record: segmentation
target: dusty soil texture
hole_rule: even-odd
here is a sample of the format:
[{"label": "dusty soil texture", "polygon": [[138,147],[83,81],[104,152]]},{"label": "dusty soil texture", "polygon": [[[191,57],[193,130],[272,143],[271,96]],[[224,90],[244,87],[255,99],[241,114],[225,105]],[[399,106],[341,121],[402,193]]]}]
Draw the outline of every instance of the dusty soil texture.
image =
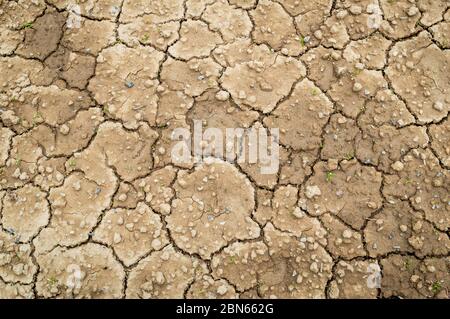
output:
[{"label": "dusty soil texture", "polygon": [[[0,0],[0,298],[450,298],[450,0],[49,0]],[[276,174],[262,175],[257,165],[230,162],[196,165],[176,165],[171,158],[173,129],[192,127],[195,120],[202,120],[205,127],[280,128],[280,167]],[[374,284],[380,273],[380,286]]]}]

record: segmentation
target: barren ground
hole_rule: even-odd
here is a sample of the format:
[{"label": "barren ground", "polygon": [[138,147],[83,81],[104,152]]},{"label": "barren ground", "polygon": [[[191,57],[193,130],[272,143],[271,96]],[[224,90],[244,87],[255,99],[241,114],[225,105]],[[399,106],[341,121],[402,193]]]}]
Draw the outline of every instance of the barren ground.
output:
[{"label": "barren ground", "polygon": [[[0,0],[0,298],[371,298],[392,297],[415,298],[449,298],[450,283],[450,1],[446,0],[81,0]],[[223,162],[206,165],[174,165],[170,157],[172,131],[179,127],[190,127],[197,118],[207,127],[280,128],[281,162],[278,174],[262,175],[256,165]],[[374,288],[367,284],[379,266],[382,286]],[[71,13],[73,3],[79,5],[81,18]]]}]

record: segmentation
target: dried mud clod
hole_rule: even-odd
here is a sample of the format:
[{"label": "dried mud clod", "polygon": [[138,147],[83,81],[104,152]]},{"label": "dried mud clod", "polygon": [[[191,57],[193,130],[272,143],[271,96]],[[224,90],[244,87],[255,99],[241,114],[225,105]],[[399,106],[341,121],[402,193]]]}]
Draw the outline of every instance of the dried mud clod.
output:
[{"label": "dried mud clod", "polygon": [[[445,0],[376,1],[370,0],[169,0],[165,1],[97,0],[0,1],[0,298],[449,298],[450,142],[450,2]],[[172,158],[172,132],[177,128],[191,129],[200,121],[205,129],[249,128],[280,129],[279,169],[269,175],[261,174],[261,164],[237,162],[237,151],[233,151],[231,162],[179,163]]]}]

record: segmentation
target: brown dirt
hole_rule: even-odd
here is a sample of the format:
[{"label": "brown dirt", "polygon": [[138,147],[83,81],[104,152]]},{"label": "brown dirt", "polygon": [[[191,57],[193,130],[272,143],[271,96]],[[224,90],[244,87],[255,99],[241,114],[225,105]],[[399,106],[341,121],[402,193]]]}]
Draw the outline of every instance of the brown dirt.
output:
[{"label": "brown dirt", "polygon": [[[450,298],[450,1],[419,0],[169,0],[165,1],[97,0],[77,1],[80,9],[79,27],[72,28],[67,22],[73,15],[70,0],[0,1],[0,298]],[[192,128],[194,120],[201,120],[205,128],[280,128],[280,168],[275,174],[261,175],[258,165],[225,162],[197,165],[181,165],[171,160],[171,133],[176,127]],[[374,268],[380,269],[381,281],[379,288],[368,285]]]}]

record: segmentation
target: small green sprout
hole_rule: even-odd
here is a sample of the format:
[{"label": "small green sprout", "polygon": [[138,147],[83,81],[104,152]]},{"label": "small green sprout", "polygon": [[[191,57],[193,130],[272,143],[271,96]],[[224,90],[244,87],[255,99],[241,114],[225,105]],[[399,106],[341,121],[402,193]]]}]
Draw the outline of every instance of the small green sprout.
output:
[{"label": "small green sprout", "polygon": [[407,268],[405,269],[409,271],[410,270],[412,266],[411,261],[410,259],[406,259],[404,263],[404,267]]},{"label": "small green sprout", "polygon": [[47,281],[49,285],[50,286],[52,287],[58,284],[58,279],[55,278],[55,277],[51,277],[47,279]]},{"label": "small green sprout", "polygon": [[354,76],[357,76],[361,74],[362,70],[357,68],[354,68],[352,72],[350,73]]},{"label": "small green sprout", "polygon": [[437,281],[433,283],[431,289],[432,287],[432,292],[435,294],[439,293],[442,289],[442,284],[439,282]]},{"label": "small green sprout", "polygon": [[71,168],[74,168],[76,165],[76,163],[74,159],[72,159],[74,158],[70,159],[68,163]]},{"label": "small green sprout", "polygon": [[147,43],[149,40],[149,36],[150,35],[146,34],[142,37],[141,42],[143,43]]},{"label": "small green sprout", "polygon": [[335,173],[331,172],[327,172],[326,175],[326,181],[328,182],[332,182],[333,178],[335,177]]},{"label": "small green sprout", "polygon": [[354,152],[350,152],[346,154],[344,158],[345,159],[348,161],[349,161],[355,158],[355,156]]},{"label": "small green sprout", "polygon": [[43,116],[38,112],[36,112],[33,116],[33,123],[36,124],[42,122],[43,118]]},{"label": "small green sprout", "polygon": [[404,182],[405,185],[412,184],[413,180],[411,178],[407,177]]},{"label": "small green sprout", "polygon": [[300,40],[299,40],[302,47],[304,47],[306,44],[305,38],[302,36],[300,36]]},{"label": "small green sprout", "polygon": [[20,28],[21,30],[26,29],[33,29],[33,22],[27,22],[23,24]]},{"label": "small green sprout", "polygon": [[22,161],[20,157],[19,156],[15,158],[15,164],[16,166],[20,166],[20,165]]},{"label": "small green sprout", "polygon": [[109,116],[110,114],[109,108],[106,106],[103,107],[103,112],[107,115]]}]

